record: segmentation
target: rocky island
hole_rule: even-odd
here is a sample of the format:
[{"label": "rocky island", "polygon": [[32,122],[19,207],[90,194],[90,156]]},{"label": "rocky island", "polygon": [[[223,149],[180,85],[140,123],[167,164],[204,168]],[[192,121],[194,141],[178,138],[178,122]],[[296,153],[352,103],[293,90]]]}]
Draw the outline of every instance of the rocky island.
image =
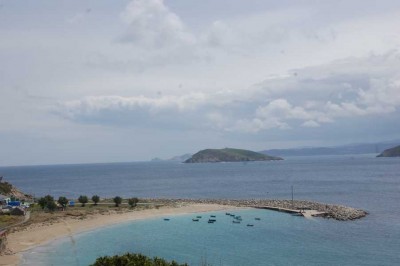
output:
[{"label": "rocky island", "polygon": [[259,161],[283,160],[282,158],[278,157],[271,156],[256,152],[248,150],[228,148],[222,149],[208,149],[202,150],[193,155],[191,158],[187,159],[184,163],[199,163],[220,162],[236,162]]},{"label": "rocky island", "polygon": [[377,156],[378,157],[400,157],[400,145],[389,149],[384,150],[382,153]]}]

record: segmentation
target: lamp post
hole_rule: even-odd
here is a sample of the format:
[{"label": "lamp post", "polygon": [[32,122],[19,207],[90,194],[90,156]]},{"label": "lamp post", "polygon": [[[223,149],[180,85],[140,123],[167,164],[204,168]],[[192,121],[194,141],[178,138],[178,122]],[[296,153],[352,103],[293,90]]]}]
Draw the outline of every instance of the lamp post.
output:
[{"label": "lamp post", "polygon": [[292,200],[291,198],[292,204],[292,209],[294,209],[294,189],[292,184],[291,188],[291,192]]}]

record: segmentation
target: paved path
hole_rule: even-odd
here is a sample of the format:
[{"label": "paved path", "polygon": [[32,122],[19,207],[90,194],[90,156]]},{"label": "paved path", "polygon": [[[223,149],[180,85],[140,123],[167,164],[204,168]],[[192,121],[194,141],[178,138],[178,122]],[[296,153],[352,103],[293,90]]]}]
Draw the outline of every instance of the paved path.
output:
[{"label": "paved path", "polygon": [[311,218],[315,216],[320,216],[325,214],[325,212],[321,212],[316,210],[303,210],[301,214],[306,218]]}]

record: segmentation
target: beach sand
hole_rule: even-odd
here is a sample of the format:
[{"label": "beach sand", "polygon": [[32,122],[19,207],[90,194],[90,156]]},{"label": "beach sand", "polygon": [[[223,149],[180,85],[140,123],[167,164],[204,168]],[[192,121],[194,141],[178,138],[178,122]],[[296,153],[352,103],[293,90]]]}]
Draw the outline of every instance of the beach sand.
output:
[{"label": "beach sand", "polygon": [[202,212],[228,210],[235,209],[236,207],[214,204],[190,204],[177,207],[162,207],[158,209],[149,209],[123,213],[115,213],[94,215],[83,220],[79,220],[71,218],[66,218],[62,221],[51,224],[34,224],[21,231],[8,234],[8,248],[12,254],[0,256],[0,266],[18,265],[21,258],[22,252],[47,243],[53,240],[68,236],[74,234],[106,226],[130,221],[139,220],[157,217],[164,217],[174,215],[179,215]]}]

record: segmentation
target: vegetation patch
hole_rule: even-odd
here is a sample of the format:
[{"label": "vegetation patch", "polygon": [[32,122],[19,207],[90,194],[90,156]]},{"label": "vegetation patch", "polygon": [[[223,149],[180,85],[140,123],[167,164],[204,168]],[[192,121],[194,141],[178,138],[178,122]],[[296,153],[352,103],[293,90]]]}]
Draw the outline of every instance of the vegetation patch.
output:
[{"label": "vegetation patch", "polygon": [[10,183],[6,182],[0,182],[0,194],[8,195],[9,194],[12,192],[12,185]]},{"label": "vegetation patch", "polygon": [[158,257],[151,258],[141,254],[137,254],[127,253],[123,255],[107,256],[98,258],[92,266],[116,266],[114,265],[123,266],[188,266],[188,264],[180,264],[174,261],[170,262]]},{"label": "vegetation patch", "polygon": [[6,215],[0,215],[0,228],[8,226],[19,222],[23,220],[22,219],[20,216]]},{"label": "vegetation patch", "polygon": [[185,163],[196,163],[217,162],[236,162],[259,161],[281,160],[283,159],[279,157],[275,157],[248,150],[228,148],[222,149],[208,149],[200,151],[192,156],[191,158],[185,161]]}]

